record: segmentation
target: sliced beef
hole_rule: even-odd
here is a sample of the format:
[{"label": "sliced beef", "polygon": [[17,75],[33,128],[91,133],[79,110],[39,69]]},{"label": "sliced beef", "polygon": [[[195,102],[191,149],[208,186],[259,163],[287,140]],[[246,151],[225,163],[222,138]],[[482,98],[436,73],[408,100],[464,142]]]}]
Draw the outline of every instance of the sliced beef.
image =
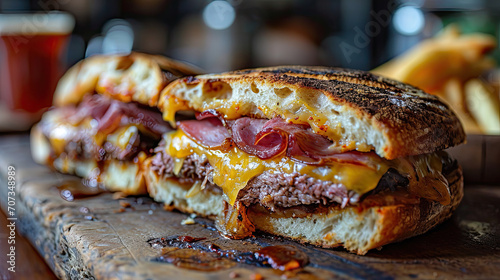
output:
[{"label": "sliced beef", "polygon": [[[297,172],[289,174],[264,172],[250,180],[248,184],[239,194],[238,199],[246,206],[257,203],[268,208],[273,209],[277,207],[291,207],[301,205],[311,205],[315,204],[328,205],[332,203],[338,203],[343,207],[358,203],[361,199],[359,195],[353,191],[348,191],[344,185],[326,181],[322,181]],[[203,180],[207,177],[207,185],[213,188],[218,188],[213,182],[211,171],[213,170],[205,156],[194,154],[185,158],[183,165],[178,175],[181,178],[187,178]],[[171,157],[165,153],[164,144],[161,142],[159,147],[154,150],[158,152],[154,157],[152,163],[152,169],[156,171],[162,176],[172,176],[174,163]],[[404,186],[409,183],[399,177],[403,177],[398,172],[391,171],[386,174],[377,187],[377,192],[387,189],[389,190],[394,189],[398,186]]]},{"label": "sliced beef", "polygon": [[241,191],[238,198],[247,206],[258,203],[274,211],[274,207],[290,207],[300,205],[322,204],[327,205],[333,203],[337,203],[344,207],[349,204],[354,204],[358,202],[359,196],[355,192],[347,190],[344,185],[320,180],[295,172],[290,174],[282,173],[278,173],[272,174],[264,171],[264,173],[252,179],[248,184],[246,188]]},{"label": "sliced beef", "polygon": [[[198,180],[203,180],[207,175],[211,173],[213,169],[209,163],[207,157],[194,154],[186,157],[183,162],[183,164],[177,176],[180,178],[188,178]],[[164,141],[162,140],[157,148],[154,149],[155,154],[152,159],[151,169],[157,172],[158,175],[163,176],[172,176],[174,171],[174,161],[171,156],[167,155],[164,150],[165,150]],[[212,183],[212,176],[210,176],[209,182]]]},{"label": "sliced beef", "polygon": [[192,155],[185,158],[182,166],[178,175],[178,176],[183,178],[202,179],[209,175],[209,183],[213,183],[211,173],[213,169],[205,155],[200,156],[198,155]]},{"label": "sliced beef", "polygon": [[164,150],[164,146],[163,139],[159,146],[154,149],[155,154],[152,158],[151,163],[151,170],[155,171],[159,176],[168,176],[173,174],[174,162],[173,158],[165,153]]}]

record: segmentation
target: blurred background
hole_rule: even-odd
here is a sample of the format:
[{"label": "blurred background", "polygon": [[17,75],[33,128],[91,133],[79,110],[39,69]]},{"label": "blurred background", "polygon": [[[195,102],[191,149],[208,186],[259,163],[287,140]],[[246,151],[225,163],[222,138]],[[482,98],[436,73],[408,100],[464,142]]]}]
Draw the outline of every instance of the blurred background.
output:
[{"label": "blurred background", "polygon": [[[336,66],[366,70],[371,70],[413,49],[418,49],[394,65],[375,70],[375,72],[418,86],[431,93],[443,96],[459,113],[468,131],[475,133],[500,133],[500,113],[499,80],[495,65],[500,58],[497,43],[500,30],[500,1],[462,0],[415,0],[411,1],[353,0],[273,0],[109,0],[0,0],[0,14],[17,13],[28,11],[48,12],[55,10],[64,11],[74,16],[75,24],[62,57],[65,69],[86,57],[97,54],[128,53],[132,50],[164,55],[193,64],[208,72],[217,72],[250,67],[291,64]],[[455,27],[445,38],[455,38],[438,41],[430,51],[418,45],[439,35],[450,23]],[[466,99],[466,83],[472,78],[480,78],[482,82],[473,91],[483,91],[480,96]],[[486,101],[495,103],[488,116],[473,116],[471,107],[478,107]],[[431,85],[419,82],[419,77],[434,77],[439,80]],[[492,36],[470,39],[465,35],[478,33]],[[485,129],[479,123],[478,118],[484,119],[492,129]],[[420,62],[411,61],[411,57],[420,57]],[[435,69],[425,73],[418,69]],[[454,54],[443,57],[442,52]],[[453,73],[445,77],[440,77],[444,73]],[[445,67],[451,60],[450,69]],[[491,113],[495,121],[491,122]]]},{"label": "blurred background", "polygon": [[[217,72],[240,68],[284,64],[322,65],[337,66],[369,70],[400,54],[425,38],[432,37],[450,22],[457,23],[464,33],[479,32],[491,34],[498,38],[500,30],[500,1],[460,0],[423,0],[405,1],[357,0],[273,0],[235,0],[219,1],[197,0],[1,0],[0,12],[40,11],[59,10],[66,11],[74,15],[76,24],[70,39],[67,57],[67,67],[87,56],[100,53],[125,53],[133,50],[165,55],[192,63],[209,72]],[[497,49],[493,54],[499,58]]]}]

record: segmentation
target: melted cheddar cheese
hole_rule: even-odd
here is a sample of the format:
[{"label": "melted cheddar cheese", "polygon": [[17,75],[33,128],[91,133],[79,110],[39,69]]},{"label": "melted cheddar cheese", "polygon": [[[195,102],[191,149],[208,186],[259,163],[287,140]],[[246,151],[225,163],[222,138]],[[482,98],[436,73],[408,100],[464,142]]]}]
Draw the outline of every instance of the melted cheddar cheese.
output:
[{"label": "melted cheddar cheese", "polygon": [[[106,141],[121,149],[125,149],[129,144],[132,137],[139,132],[139,130],[136,125],[128,125],[119,128],[111,134],[106,135],[102,133],[95,133],[89,132],[92,136],[94,143],[99,146],[103,146]],[[64,152],[65,148],[69,141],[73,140],[78,130],[82,130],[82,127],[76,127],[69,124],[59,124],[52,130],[49,136],[49,140],[54,151],[58,155]]]},{"label": "melted cheddar cheese", "polygon": [[170,95],[164,98],[162,102],[163,102],[161,105],[163,109],[163,119],[168,122],[172,127],[176,127],[175,114],[179,111],[186,110],[190,109],[189,108],[184,100],[179,99],[172,95]]},{"label": "melted cheddar cheese", "polygon": [[445,205],[450,202],[450,195],[446,178],[441,173],[442,169],[441,154],[436,153],[389,160],[377,157],[373,157],[370,167],[354,164],[331,162],[322,166],[304,164],[293,160],[285,156],[264,160],[244,152],[234,146],[227,151],[206,148],[189,137],[181,130],[177,130],[163,135],[166,142],[166,153],[173,157],[176,163],[177,169],[181,169],[177,165],[181,165],[184,158],[190,155],[195,154],[206,156],[210,164],[214,168],[213,175],[213,182],[222,188],[228,202],[233,206],[237,198],[239,191],[243,189],[251,179],[265,172],[274,173],[290,173],[297,172],[316,179],[344,185],[347,189],[362,195],[374,189],[382,177],[389,168],[394,168],[410,180],[409,191],[417,196],[440,202]]},{"label": "melted cheddar cheese", "polygon": [[244,152],[235,147],[232,148],[227,151],[206,148],[196,142],[190,138],[180,130],[163,135],[166,142],[166,153],[176,159],[182,159],[193,154],[205,155],[214,170],[212,175],[214,183],[221,187],[230,204],[234,204],[240,190],[244,188],[251,179],[265,172],[276,173],[290,173],[297,172],[324,181],[329,181],[339,184],[343,184],[348,190],[352,190],[358,193],[365,193],[374,189],[377,185],[380,179],[390,166],[385,160],[379,159],[368,167],[360,165],[332,162],[325,166],[310,165],[294,161],[285,156],[264,160]]}]

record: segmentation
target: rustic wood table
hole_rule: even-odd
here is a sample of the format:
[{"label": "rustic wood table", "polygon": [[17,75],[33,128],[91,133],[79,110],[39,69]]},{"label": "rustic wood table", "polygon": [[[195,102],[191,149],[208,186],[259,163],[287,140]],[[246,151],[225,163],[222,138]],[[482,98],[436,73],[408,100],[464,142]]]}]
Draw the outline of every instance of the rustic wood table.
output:
[{"label": "rustic wood table", "polygon": [[[16,229],[30,242],[58,278],[67,279],[167,279],[175,277],[179,279],[249,279],[259,274],[266,279],[277,279],[289,277],[304,279],[387,279],[400,278],[423,279],[451,279],[462,278],[491,279],[500,278],[500,186],[500,142],[498,138],[472,137],[468,144],[454,151],[464,168],[466,176],[470,173],[463,202],[451,219],[428,233],[402,242],[385,246],[380,250],[372,250],[365,256],[358,256],[339,249],[326,250],[262,234],[242,241],[222,239],[214,229],[211,221],[194,217],[195,223],[190,225],[181,224],[188,216],[181,213],[164,211],[161,206],[147,197],[130,197],[117,199],[109,192],[68,201],[61,197],[59,185],[78,180],[74,177],[60,174],[32,162],[29,152],[29,140],[27,135],[5,135],[0,138],[0,198],[2,209],[8,218],[15,218]],[[0,255],[2,279],[49,279],[53,277],[39,258],[24,241],[22,236],[16,236],[16,273],[6,271],[5,263],[10,248],[5,244],[10,234],[2,223]],[[309,264],[299,272],[285,273],[243,261],[247,253],[269,245],[290,245],[309,256]],[[15,211],[10,214],[8,207],[8,166],[15,167]],[[184,261],[171,263],[168,257],[173,252],[183,252],[182,256],[176,255]],[[195,238],[192,242],[181,242],[179,236],[189,236]]]}]

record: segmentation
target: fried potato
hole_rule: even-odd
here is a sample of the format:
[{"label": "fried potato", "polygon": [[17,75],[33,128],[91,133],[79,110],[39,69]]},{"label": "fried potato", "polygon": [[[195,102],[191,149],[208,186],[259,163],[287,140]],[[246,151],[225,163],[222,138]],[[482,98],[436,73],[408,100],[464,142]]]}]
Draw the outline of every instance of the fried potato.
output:
[{"label": "fried potato", "polygon": [[495,38],[489,35],[479,33],[462,35],[456,25],[450,25],[434,38],[425,40],[407,52],[372,70],[374,73],[401,81],[418,87],[429,93],[442,97],[458,114],[468,133],[491,133],[500,134],[498,129],[500,105],[499,95],[492,92],[485,83],[477,79],[481,75],[487,70],[492,69],[495,65],[494,61],[485,55],[496,47]]},{"label": "fried potato", "polygon": [[494,90],[481,80],[477,79],[472,79],[465,84],[465,96],[470,112],[479,125],[483,128],[483,132],[487,134],[500,134],[500,102],[498,99],[498,95],[495,96]]}]

